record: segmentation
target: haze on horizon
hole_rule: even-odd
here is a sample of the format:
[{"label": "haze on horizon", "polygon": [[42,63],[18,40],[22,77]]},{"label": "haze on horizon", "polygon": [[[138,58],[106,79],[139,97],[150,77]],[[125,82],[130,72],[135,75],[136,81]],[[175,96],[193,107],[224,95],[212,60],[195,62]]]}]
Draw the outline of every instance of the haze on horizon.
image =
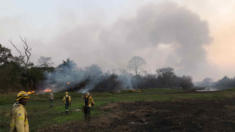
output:
[{"label": "haze on horizon", "polygon": [[232,59],[235,58],[235,36],[235,5],[235,1],[229,0],[225,2],[221,0],[141,0],[121,0],[117,1],[111,0],[104,0],[100,1],[92,0],[72,0],[68,1],[58,0],[44,1],[46,0],[37,1],[23,0],[19,1],[13,0],[6,1],[0,0],[0,43],[4,46],[11,49],[14,56],[19,54],[8,41],[10,38],[19,49],[23,49],[19,36],[27,37],[28,43],[32,50],[32,55],[31,60],[35,65],[40,56],[51,57],[56,66],[60,64],[68,58],[75,61],[79,67],[83,67],[95,64],[99,65],[104,71],[121,68],[127,69],[128,61],[134,56],[139,56],[145,59],[147,64],[142,68],[151,73],[155,73],[156,69],[164,67],[170,67],[174,68],[177,75],[189,75],[193,77],[193,81],[200,81],[208,76],[216,81],[226,75],[232,78],[235,76],[235,61]]}]

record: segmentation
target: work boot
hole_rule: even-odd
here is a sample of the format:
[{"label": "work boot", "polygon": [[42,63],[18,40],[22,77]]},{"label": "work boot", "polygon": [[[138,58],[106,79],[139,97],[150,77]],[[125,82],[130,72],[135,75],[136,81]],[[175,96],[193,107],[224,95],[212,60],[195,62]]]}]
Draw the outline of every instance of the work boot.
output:
[{"label": "work boot", "polygon": [[67,116],[68,115],[68,111],[66,111]]}]

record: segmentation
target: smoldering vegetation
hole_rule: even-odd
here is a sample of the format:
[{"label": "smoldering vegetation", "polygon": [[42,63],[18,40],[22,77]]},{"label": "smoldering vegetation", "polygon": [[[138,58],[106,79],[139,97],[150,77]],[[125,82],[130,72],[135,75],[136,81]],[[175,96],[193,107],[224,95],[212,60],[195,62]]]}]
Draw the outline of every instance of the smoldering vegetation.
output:
[{"label": "smoldering vegetation", "polygon": [[46,88],[52,89],[53,92],[66,91],[77,91],[83,93],[89,91],[109,91],[120,90],[135,89],[158,88],[180,88],[187,89],[193,87],[192,80],[191,76],[185,76],[179,77],[174,74],[174,69],[170,68],[162,68],[156,70],[156,74],[152,74],[140,75],[141,74],[134,75],[122,69],[118,71],[122,72],[115,71],[118,73],[103,72],[99,66],[94,64],[83,69],[78,67],[74,61],[68,59],[65,63],[60,65],[52,72],[44,72],[45,79],[38,87],[42,89],[48,89]]}]

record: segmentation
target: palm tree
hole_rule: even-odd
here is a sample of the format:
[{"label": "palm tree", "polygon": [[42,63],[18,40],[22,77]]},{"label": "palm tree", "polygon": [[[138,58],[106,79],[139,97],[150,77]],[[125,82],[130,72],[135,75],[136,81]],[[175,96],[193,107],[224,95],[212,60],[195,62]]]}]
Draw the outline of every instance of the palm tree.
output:
[{"label": "palm tree", "polygon": [[76,63],[73,62],[75,61],[73,61],[68,58],[65,62],[65,60],[62,61],[64,62],[57,67],[59,71],[64,72],[70,74],[71,74],[76,67],[77,67]]}]

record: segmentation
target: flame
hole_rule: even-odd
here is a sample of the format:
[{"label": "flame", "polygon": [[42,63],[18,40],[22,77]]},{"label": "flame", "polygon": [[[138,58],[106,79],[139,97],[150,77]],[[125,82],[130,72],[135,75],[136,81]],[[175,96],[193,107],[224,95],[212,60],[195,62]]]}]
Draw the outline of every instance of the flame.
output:
[{"label": "flame", "polygon": [[36,91],[28,91],[27,94],[31,94],[35,92]]},{"label": "flame", "polygon": [[140,90],[139,92],[141,92]]},{"label": "flame", "polygon": [[45,90],[43,91],[45,92],[51,92],[51,89],[47,89]]},{"label": "flame", "polygon": [[135,89],[132,90],[135,91]]},{"label": "flame", "polygon": [[67,84],[70,84],[70,82],[67,82]]}]

